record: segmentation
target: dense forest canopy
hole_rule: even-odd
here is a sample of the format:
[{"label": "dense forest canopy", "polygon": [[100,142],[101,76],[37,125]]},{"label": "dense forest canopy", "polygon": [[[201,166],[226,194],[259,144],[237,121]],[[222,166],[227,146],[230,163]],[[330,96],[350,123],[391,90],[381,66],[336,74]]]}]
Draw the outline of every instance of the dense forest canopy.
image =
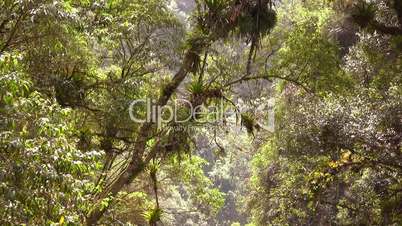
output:
[{"label": "dense forest canopy", "polygon": [[402,0],[396,0],[71,0],[0,0],[0,225],[275,225],[402,225]]}]

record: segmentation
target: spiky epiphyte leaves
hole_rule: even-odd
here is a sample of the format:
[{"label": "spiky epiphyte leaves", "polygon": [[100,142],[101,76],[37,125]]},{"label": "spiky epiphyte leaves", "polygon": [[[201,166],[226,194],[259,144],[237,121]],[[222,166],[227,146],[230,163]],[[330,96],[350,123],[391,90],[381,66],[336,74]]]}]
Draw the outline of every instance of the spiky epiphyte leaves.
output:
[{"label": "spiky epiphyte leaves", "polygon": [[221,98],[223,97],[222,90],[221,90],[217,88],[207,88],[203,85],[201,81],[193,81],[195,82],[191,83],[188,89],[191,94],[191,102],[194,108],[195,107],[204,104],[210,99],[217,98]]},{"label": "spiky epiphyte leaves", "polygon": [[247,40],[247,42],[251,42],[251,45],[248,58],[247,65],[247,74],[251,73],[250,72],[250,66],[254,56],[258,48],[260,40],[262,37],[270,33],[270,32],[275,25],[277,21],[277,17],[276,12],[272,9],[272,5],[270,0],[259,0],[247,1],[245,0],[240,3],[246,5],[242,11],[236,19],[237,23],[237,32],[240,37],[245,37]]},{"label": "spiky epiphyte leaves", "polygon": [[155,162],[156,163],[152,162],[148,165],[147,169],[148,168],[150,175],[152,180],[156,180],[156,174],[160,167],[160,164]]},{"label": "spiky epiphyte leaves", "polygon": [[217,88],[206,88],[202,82],[198,81],[194,81],[189,85],[188,90],[192,95],[202,95],[208,98],[220,98],[223,96],[222,91],[221,89]]},{"label": "spiky epiphyte leaves", "polygon": [[190,93],[194,95],[197,94],[201,94],[204,90],[204,84],[203,86],[202,82],[198,81],[195,81],[191,83],[188,88],[189,92],[192,92]]},{"label": "spiky epiphyte leaves", "polygon": [[224,38],[228,35],[230,28],[228,25],[228,16],[227,16],[230,1],[226,0],[204,0],[204,4],[202,7],[199,2],[197,7],[198,9],[198,14],[199,14],[197,18],[198,24],[200,28],[204,33],[208,34],[212,34],[220,38]]},{"label": "spiky epiphyte leaves", "polygon": [[205,4],[203,8],[199,3],[198,6],[199,15],[197,18],[198,24],[202,31],[207,34],[213,34],[221,38],[225,38],[229,33],[234,31],[242,37],[252,37],[265,35],[269,33],[276,23],[277,19],[276,13],[272,8],[272,0],[240,0],[236,1],[220,0],[204,0]]},{"label": "spiky epiphyte leaves", "polygon": [[205,3],[208,8],[211,12],[218,13],[225,9],[225,8],[227,5],[227,1],[225,0],[205,0]]},{"label": "spiky epiphyte leaves", "polygon": [[245,127],[247,132],[250,134],[254,134],[255,129],[258,129],[258,125],[255,119],[251,113],[242,113],[241,116],[241,125]]},{"label": "spiky epiphyte leaves", "polygon": [[354,6],[352,14],[352,17],[357,24],[363,28],[367,27],[370,23],[371,22],[374,20],[377,9],[374,3],[368,3],[362,0],[357,3]]},{"label": "spiky epiphyte leaves", "polygon": [[186,45],[189,50],[187,54],[188,54],[187,59],[189,59],[192,63],[188,69],[189,72],[196,73],[198,70],[200,65],[201,59],[200,55],[199,55],[205,47],[209,45],[211,42],[211,37],[209,37],[208,33],[198,28],[191,32],[188,36],[186,40]]},{"label": "spiky epiphyte leaves", "polygon": [[162,209],[158,208],[156,208],[145,212],[144,214],[144,218],[148,221],[149,225],[154,226],[152,225],[156,225],[157,222],[160,221],[161,218],[163,213]]},{"label": "spiky epiphyte leaves", "polygon": [[261,35],[265,35],[269,33],[275,25],[277,21],[277,16],[276,12],[273,9],[266,7],[264,8],[263,9],[261,14],[260,12],[258,30]]},{"label": "spiky epiphyte leaves", "polygon": [[244,36],[251,38],[253,36],[263,36],[269,33],[276,23],[277,19],[276,12],[267,5],[254,4],[256,5],[251,7],[242,13],[241,14],[238,19],[238,29],[239,35]]},{"label": "spiky epiphyte leaves", "polygon": [[194,107],[195,107],[202,104],[205,100],[205,98],[203,95],[204,90],[205,88],[201,81],[195,81],[191,83],[188,89],[191,94],[191,102],[193,106]]}]

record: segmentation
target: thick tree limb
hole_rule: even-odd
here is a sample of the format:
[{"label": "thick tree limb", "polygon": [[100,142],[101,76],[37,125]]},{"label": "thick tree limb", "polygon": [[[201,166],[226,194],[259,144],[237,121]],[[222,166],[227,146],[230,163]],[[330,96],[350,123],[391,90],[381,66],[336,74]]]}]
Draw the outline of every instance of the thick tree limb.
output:
[{"label": "thick tree limb", "polygon": [[387,26],[376,21],[374,21],[369,24],[373,27],[371,28],[373,28],[380,33],[388,35],[402,35],[402,29],[400,27],[388,26]]},{"label": "thick tree limb", "polygon": [[[97,200],[100,200],[110,196],[115,196],[124,186],[128,184],[142,172],[144,168],[149,162],[158,152],[158,148],[157,144],[143,160],[143,158],[146,148],[146,143],[151,135],[152,131],[154,127],[154,123],[146,121],[140,129],[138,137],[135,143],[133,156],[128,165],[120,174],[116,180],[99,195]],[[166,105],[178,86],[179,86],[193,66],[196,60],[196,56],[201,52],[201,49],[190,48],[185,55],[181,68],[174,76],[170,83],[164,88],[160,97],[157,103],[160,107]],[[93,210],[89,214],[86,219],[86,225],[95,225],[103,215],[107,208],[101,206],[98,201]]]}]

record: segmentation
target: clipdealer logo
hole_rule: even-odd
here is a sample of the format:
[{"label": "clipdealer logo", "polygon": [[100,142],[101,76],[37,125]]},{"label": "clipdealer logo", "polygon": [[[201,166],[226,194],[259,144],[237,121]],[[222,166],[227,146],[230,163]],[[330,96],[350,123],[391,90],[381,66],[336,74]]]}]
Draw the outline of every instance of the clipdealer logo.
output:
[{"label": "clipdealer logo", "polygon": [[[215,123],[231,117],[240,118],[242,113],[251,110],[246,108],[241,109],[236,107],[225,105],[222,99],[218,105],[211,106],[199,105],[194,106],[191,102],[185,99],[177,99],[173,101],[173,104],[161,106],[157,105],[155,101],[150,98],[138,99],[132,101],[129,106],[129,115],[131,120],[136,123],[156,123],[158,129],[163,127],[162,125],[172,122],[177,124],[189,122],[190,121],[198,123]],[[272,132],[274,131],[275,118],[274,107],[275,102],[273,98],[260,104],[258,108],[255,110],[255,114],[261,116],[256,118],[256,122],[261,129]],[[146,113],[141,115],[137,113],[140,109],[144,109]],[[180,109],[187,109],[186,113],[180,112]]]}]

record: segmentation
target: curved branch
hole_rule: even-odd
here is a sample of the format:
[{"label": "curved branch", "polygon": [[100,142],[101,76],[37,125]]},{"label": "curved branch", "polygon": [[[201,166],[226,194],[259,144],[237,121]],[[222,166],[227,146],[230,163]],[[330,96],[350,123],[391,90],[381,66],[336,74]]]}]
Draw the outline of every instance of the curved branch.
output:
[{"label": "curved branch", "polygon": [[[110,196],[112,197],[116,195],[124,186],[128,184],[143,171],[144,167],[148,164],[151,159],[155,157],[159,149],[158,145],[155,145],[145,159],[142,158],[146,150],[146,143],[148,140],[154,127],[154,123],[150,122],[145,122],[142,126],[139,131],[138,139],[137,139],[133,148],[134,152],[128,166],[121,172],[116,180],[100,194],[97,200],[103,200],[105,198]],[[191,70],[193,65],[197,61],[196,56],[203,50],[198,48],[190,48],[185,55],[181,68],[174,76],[168,85],[162,90],[162,94],[158,99],[157,106],[165,106],[177,88]],[[103,215],[107,209],[106,207],[102,207],[98,201],[96,201],[95,207],[91,210],[86,219],[86,225],[95,225]]]}]

